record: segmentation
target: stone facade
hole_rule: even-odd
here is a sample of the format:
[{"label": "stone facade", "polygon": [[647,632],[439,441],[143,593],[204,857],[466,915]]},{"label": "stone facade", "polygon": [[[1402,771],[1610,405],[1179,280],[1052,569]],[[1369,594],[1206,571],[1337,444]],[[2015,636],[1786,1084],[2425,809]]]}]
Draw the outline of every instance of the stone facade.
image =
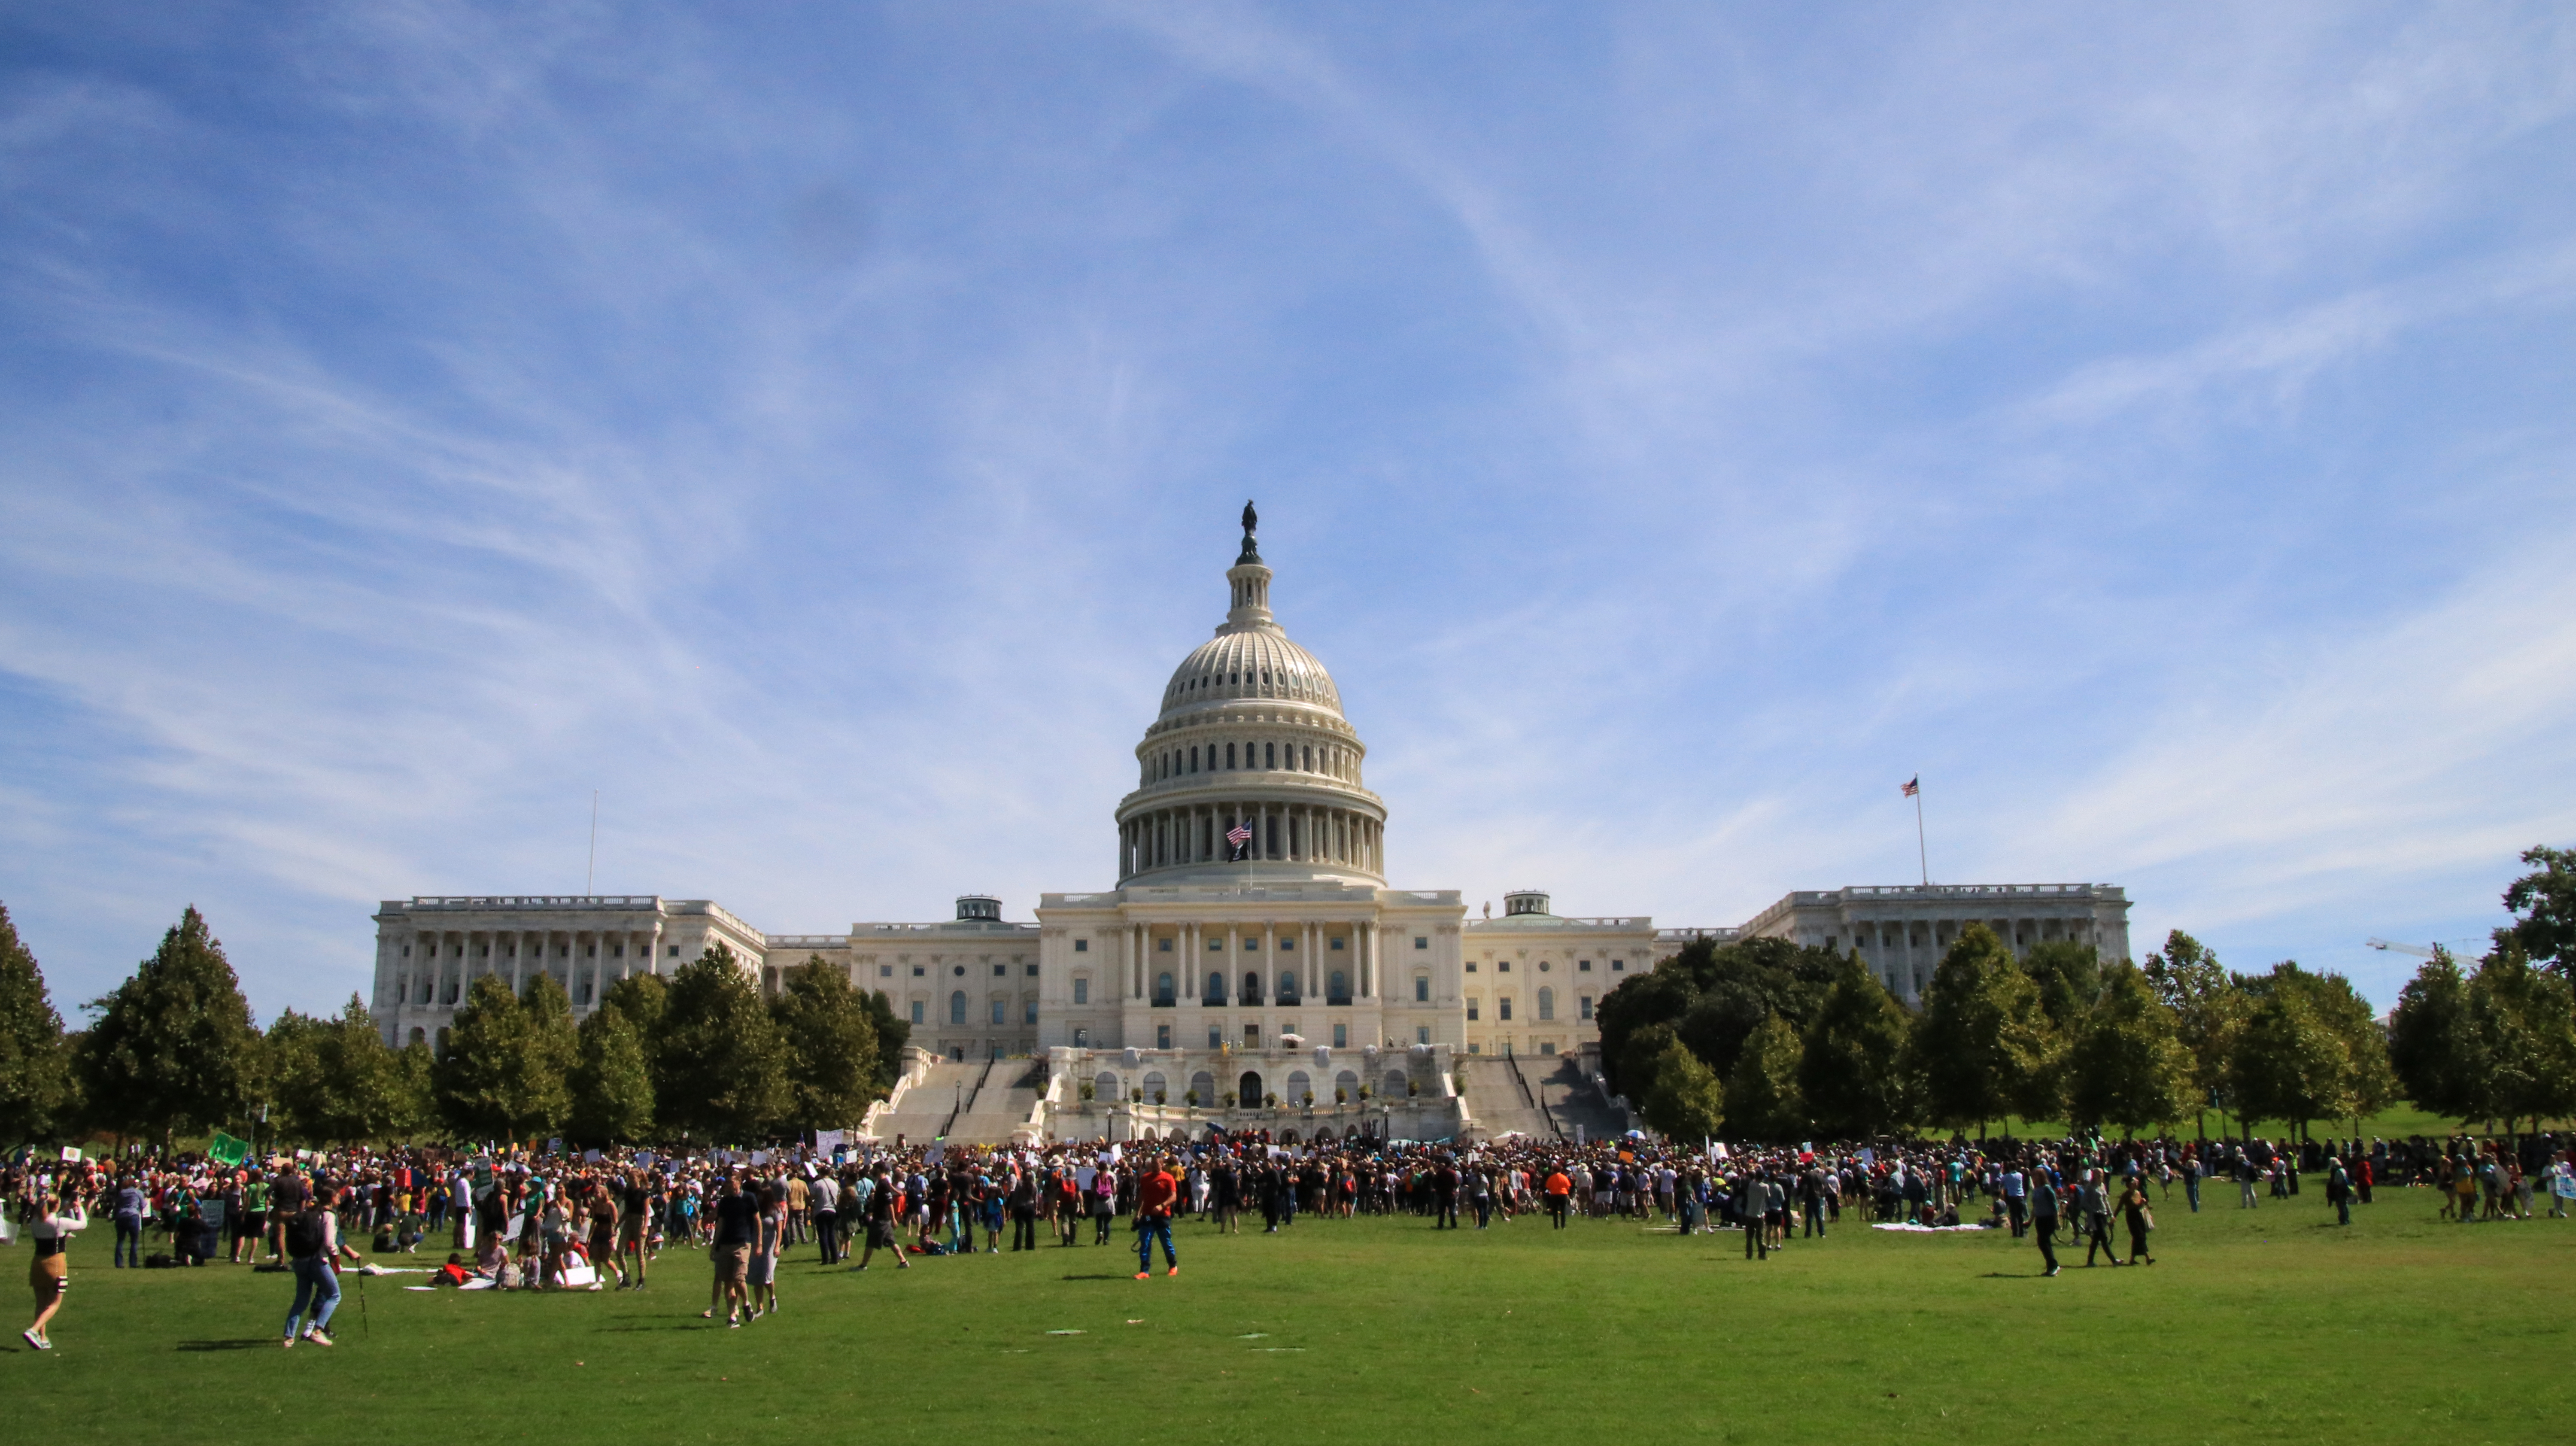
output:
[{"label": "stone facade", "polygon": [[[1248,1078],[1301,1108],[1310,1087],[1335,1130],[1363,1125],[1356,1088],[1369,1085],[1377,1129],[1431,1130],[1456,1117],[1449,1056],[1580,1054],[1599,1041],[1593,1012],[1608,991],[1698,938],[1776,937],[1859,952],[1901,998],[1917,1000],[1940,953],[1970,920],[1985,920],[2018,949],[2064,937],[2127,957],[2127,899],[2118,887],[2096,884],[1863,888],[1791,893],[1739,928],[1661,928],[1645,916],[1559,917],[1538,889],[1507,893],[1503,915],[1470,918],[1459,891],[1393,889],[1384,877],[1388,808],[1364,783],[1366,749],[1322,663],[1286,637],[1270,608],[1271,574],[1249,533],[1227,577],[1231,606],[1213,638],[1182,659],[1135,751],[1138,784],[1114,809],[1116,888],[1041,895],[1033,923],[1004,920],[1000,900],[963,896],[952,920],[854,924],[842,935],[765,935],[710,901],[635,897],[469,896],[384,901],[378,912],[374,1011],[391,1043],[436,1039],[476,974],[497,973],[518,989],[535,969],[552,973],[584,1016],[608,986],[632,972],[671,972],[713,944],[727,947],[769,992],[787,970],[817,957],[887,996],[927,1061],[1043,1056],[1050,1062],[1040,1110],[1108,1111],[1109,1101],[1078,1099],[1082,1073],[1114,1082],[1128,1129],[1205,1117]],[[1412,1089],[1399,1106],[1387,1091],[1408,1071]],[[1131,1097],[1159,1077],[1160,1104]]]}]

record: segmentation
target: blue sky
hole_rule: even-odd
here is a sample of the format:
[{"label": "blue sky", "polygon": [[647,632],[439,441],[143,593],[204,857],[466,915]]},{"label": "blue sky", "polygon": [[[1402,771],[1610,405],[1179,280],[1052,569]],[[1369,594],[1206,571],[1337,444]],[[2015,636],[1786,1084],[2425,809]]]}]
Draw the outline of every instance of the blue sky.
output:
[{"label": "blue sky", "polygon": [[0,891],[66,1004],[110,988],[190,901],[208,911],[260,1010],[329,1007],[366,982],[373,901],[418,893],[575,891],[599,789],[598,890],[713,898],[775,932],[944,916],[955,893],[1098,889],[1113,881],[1112,811],[1169,668],[1221,618],[1236,510],[1257,496],[1282,621],[1333,669],[1389,807],[1394,882],[1486,898],[1537,883],[1566,911],[1731,925],[1787,890],[1913,880],[1914,820],[1897,784],[1922,774],[1936,881],[2124,883],[2138,952],[2183,926],[2248,970],[2287,957],[2347,972],[2384,1006],[2410,964],[2361,941],[2481,937],[2522,847],[2576,841],[2576,14],[2557,6],[1976,7],[960,5],[883,7],[491,5],[8,7],[0,39]]}]

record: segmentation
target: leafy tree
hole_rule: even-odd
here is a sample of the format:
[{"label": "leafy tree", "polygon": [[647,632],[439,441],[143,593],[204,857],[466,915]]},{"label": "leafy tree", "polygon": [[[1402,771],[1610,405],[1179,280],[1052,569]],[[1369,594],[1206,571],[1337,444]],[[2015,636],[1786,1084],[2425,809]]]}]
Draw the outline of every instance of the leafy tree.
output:
[{"label": "leafy tree", "polygon": [[2465,1121],[2490,1117],[2486,1073],[2479,1058],[2480,1041],[2471,1017],[2469,985],[2453,956],[2437,947],[2435,957],[2419,967],[2415,976],[2401,991],[2388,1025],[2388,1052],[2393,1069],[2407,1098],[2423,1111]]},{"label": "leafy tree", "polygon": [[726,947],[716,943],[670,978],[667,1013],[658,1043],[654,1092],[662,1125],[700,1142],[741,1141],[764,1135],[788,1113],[793,1103],[785,1046],[751,979]]},{"label": "leafy tree", "polygon": [[2244,1119],[2282,1118],[2303,1135],[2309,1120],[2352,1118],[2379,1110],[2395,1091],[2385,1040],[2367,1004],[2340,975],[2311,973],[2286,960],[2266,975],[2238,978],[2237,983],[2254,1001],[2238,1041],[2229,1081]]},{"label": "leafy tree", "polygon": [[795,1122],[816,1129],[838,1128],[857,1122],[874,1096],[879,1045],[863,995],[852,987],[846,973],[816,956],[788,972],[772,1011],[785,1046]]},{"label": "leafy tree", "polygon": [[1923,1085],[1925,1111],[1933,1123],[1960,1128],[2020,1110],[2028,1115],[2035,1088],[2047,1079],[2052,1063],[2051,1036],[2036,988],[2019,968],[2011,952],[1985,924],[1970,923],[1936,967],[1910,1040],[1913,1068]]},{"label": "leafy tree", "polygon": [[891,1092],[901,1070],[901,1052],[908,1041],[910,1024],[899,1016],[887,994],[881,990],[865,994],[864,1003],[877,1045],[877,1057],[872,1081],[871,1098],[883,1098]]},{"label": "leafy tree", "polygon": [[29,1141],[55,1139],[70,1123],[75,1100],[69,1051],[61,1018],[53,1006],[35,957],[23,944],[4,906],[0,906],[0,1148]]},{"label": "leafy tree", "polygon": [[76,1067],[91,1110],[102,1125],[121,1134],[160,1138],[165,1146],[178,1132],[202,1133],[239,1116],[259,1067],[260,1039],[233,970],[200,913],[191,905],[148,960],[113,992],[90,1005],[104,1012],[83,1038]]},{"label": "leafy tree", "polygon": [[572,1136],[585,1143],[603,1146],[645,1139],[652,1130],[655,1105],[651,1073],[642,1034],[616,1003],[604,1002],[579,1026],[578,1059],[570,1078]]},{"label": "leafy tree", "polygon": [[[1614,1088],[1628,1093],[1632,1083],[1620,1073],[1630,1058],[1629,1035],[1650,1025],[1663,1024],[1723,1078],[1731,1072],[1746,1039],[1775,1013],[1800,1030],[1812,1020],[1841,969],[1841,956],[1827,948],[1804,948],[1782,939],[1759,938],[1722,944],[1706,939],[1696,940],[1646,974],[1634,976],[1605,996],[1596,1010],[1606,1068]],[[1640,1074],[1638,1088],[1652,1076]]]},{"label": "leafy tree", "polygon": [[2482,962],[2469,987],[2468,1026],[2484,1087],[2476,1116],[2503,1119],[2509,1131],[2517,1118],[2530,1118],[2536,1130],[2540,1117],[2576,1114],[2576,1000],[2565,977],[2534,969],[2521,950],[2519,937],[2507,933]]},{"label": "leafy tree", "polygon": [[384,1044],[379,1029],[354,992],[338,1018],[310,1017],[288,1009],[273,1022],[265,1038],[263,1097],[278,1106],[271,1123],[281,1137],[314,1145],[390,1139],[418,1128],[423,1113],[400,1056]]},{"label": "leafy tree", "polygon": [[1648,1126],[1676,1141],[1716,1138],[1726,1118],[1724,1093],[1714,1072],[1675,1037],[1669,1026],[1655,1025],[1638,1032],[1630,1043],[1631,1049],[1645,1051],[1638,1055],[1640,1076],[1649,1081],[1640,1094],[1639,1109]]},{"label": "leafy tree", "polygon": [[614,982],[601,995],[602,1004],[616,1008],[636,1031],[648,1052],[664,1021],[668,998],[667,982],[663,977],[655,974],[636,974]]},{"label": "leafy tree", "polygon": [[1906,1046],[1910,1019],[1903,1007],[1856,955],[1847,957],[1843,973],[1832,985],[1806,1035],[1798,1076],[1800,1091],[1819,1130],[1840,1139],[1868,1138],[1897,1130],[1912,1122],[1916,1097],[1907,1069]]},{"label": "leafy tree", "polygon": [[2164,950],[2148,955],[2142,971],[2159,999],[2175,1014],[2178,1040],[2190,1055],[2195,1118],[2204,1103],[2219,1101],[2227,1090],[2236,1050],[2236,1041],[2251,1003],[2233,976],[2221,966],[2217,958],[2189,934],[2176,930],[2170,932]]},{"label": "leafy tree", "polygon": [[446,1032],[436,1074],[440,1113],[454,1130],[473,1139],[540,1139],[562,1124],[570,1110],[569,1072],[578,1055],[578,1040],[570,1022],[568,1001],[551,974],[540,971],[528,980],[522,996],[514,996],[500,975],[486,974],[475,977],[464,1004]]},{"label": "leafy tree", "polygon": [[2105,976],[2098,1000],[2085,1013],[2069,1058],[2068,1095],[2076,1123],[2117,1125],[2131,1135],[2149,1126],[2175,1120],[2190,1107],[2191,1057],[2178,1038],[2173,1012],[2158,999],[2141,970],[2124,959],[2113,964]]},{"label": "leafy tree", "polygon": [[2536,846],[2520,855],[2521,863],[2538,866],[2535,871],[2516,879],[2503,894],[2504,905],[2518,917],[2515,924],[2499,933],[2499,944],[2508,934],[2528,959],[2544,963],[2563,977],[2576,971],[2576,850]]},{"label": "leafy tree", "polygon": [[2038,990],[2040,1003],[2053,1028],[2070,1040],[2077,1036],[2103,988],[2104,972],[2094,946],[2074,940],[2047,940],[2031,946],[2019,963]]},{"label": "leafy tree", "polygon": [[1724,1095],[1737,1134],[1747,1139],[1776,1140],[1796,1139],[1808,1126],[1806,1106],[1799,1093],[1798,1081],[1802,1052],[1796,1029],[1785,1019],[1773,1013],[1743,1042],[1733,1072],[1727,1077]]}]

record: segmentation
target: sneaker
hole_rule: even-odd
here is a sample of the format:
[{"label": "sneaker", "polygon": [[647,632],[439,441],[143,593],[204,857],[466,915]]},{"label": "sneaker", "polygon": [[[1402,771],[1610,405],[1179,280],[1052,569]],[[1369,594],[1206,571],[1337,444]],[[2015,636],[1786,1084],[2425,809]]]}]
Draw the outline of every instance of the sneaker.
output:
[{"label": "sneaker", "polygon": [[2043,1273],[2045,1278],[2054,1278],[2058,1276],[2060,1272],[2058,1267],[2052,1267]]},{"label": "sneaker", "polygon": [[1167,1268],[1166,1277],[1176,1277],[1178,1273],[1178,1267],[1176,1263]]},{"label": "sneaker", "polygon": [[31,1331],[26,1333],[34,1348],[39,1351],[50,1351],[53,1347],[48,1336]]},{"label": "sneaker", "polygon": [[333,1338],[318,1330],[308,1331],[304,1338],[316,1345],[328,1347],[334,1344]]},{"label": "sneaker", "polygon": [[739,1318],[728,1316],[727,1321],[727,1325],[729,1329],[739,1329],[743,1323]]},{"label": "sneaker", "polygon": [[1136,1274],[1135,1278],[1140,1281],[1149,1280],[1152,1278],[1149,1270],[1141,1270]]}]

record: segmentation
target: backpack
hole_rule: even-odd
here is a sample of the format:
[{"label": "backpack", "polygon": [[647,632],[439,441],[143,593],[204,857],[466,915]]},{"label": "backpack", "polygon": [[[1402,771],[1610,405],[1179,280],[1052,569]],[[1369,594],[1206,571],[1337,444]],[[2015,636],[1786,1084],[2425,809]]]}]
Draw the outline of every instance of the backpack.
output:
[{"label": "backpack", "polygon": [[289,1218],[284,1231],[288,1255],[298,1259],[314,1258],[322,1253],[324,1236],[323,1212],[317,1208],[308,1208]]}]

